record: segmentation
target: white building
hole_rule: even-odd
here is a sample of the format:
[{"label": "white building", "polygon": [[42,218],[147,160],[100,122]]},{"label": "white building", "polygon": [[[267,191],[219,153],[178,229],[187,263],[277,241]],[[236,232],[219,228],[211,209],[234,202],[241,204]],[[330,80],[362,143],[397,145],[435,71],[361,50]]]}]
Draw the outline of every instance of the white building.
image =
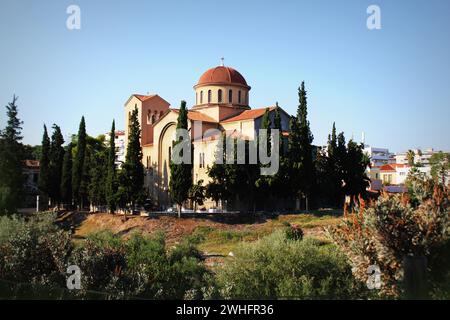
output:
[{"label": "white building", "polygon": [[[125,151],[126,153],[125,144],[125,132],[120,130],[116,130],[118,131],[115,131],[115,153],[116,157],[115,161],[116,165],[120,168],[123,162],[125,162]],[[105,133],[105,142],[109,144],[110,133]]]},{"label": "white building", "polygon": [[[414,155],[415,153],[414,162],[415,164],[419,164],[423,166],[429,166],[429,161],[431,157],[435,152],[433,148],[429,148],[422,151],[421,149],[413,149]],[[401,164],[408,164],[407,152],[400,152],[395,155],[396,163]]]},{"label": "white building", "polygon": [[377,148],[366,145],[365,144],[364,152],[370,157],[371,165],[372,166],[381,166],[385,164],[391,163],[393,161],[390,161],[391,154],[390,154],[388,149],[386,148]]},{"label": "white building", "polygon": [[[387,164],[379,167],[379,177],[384,185],[404,185],[409,174],[412,168],[412,167],[406,164]],[[431,176],[430,172],[431,170],[430,166],[424,166],[422,167],[417,167],[417,170],[427,178],[430,178]]]}]

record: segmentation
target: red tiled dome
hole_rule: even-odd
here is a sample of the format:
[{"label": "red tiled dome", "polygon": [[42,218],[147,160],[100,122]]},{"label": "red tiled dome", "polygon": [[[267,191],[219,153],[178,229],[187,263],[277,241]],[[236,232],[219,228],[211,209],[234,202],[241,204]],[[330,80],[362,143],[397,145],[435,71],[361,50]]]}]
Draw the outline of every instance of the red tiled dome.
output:
[{"label": "red tiled dome", "polygon": [[247,83],[244,77],[236,70],[230,67],[222,66],[217,66],[206,71],[200,78],[196,86],[202,85],[213,84],[224,84],[228,85],[230,84],[243,86],[248,87]]}]

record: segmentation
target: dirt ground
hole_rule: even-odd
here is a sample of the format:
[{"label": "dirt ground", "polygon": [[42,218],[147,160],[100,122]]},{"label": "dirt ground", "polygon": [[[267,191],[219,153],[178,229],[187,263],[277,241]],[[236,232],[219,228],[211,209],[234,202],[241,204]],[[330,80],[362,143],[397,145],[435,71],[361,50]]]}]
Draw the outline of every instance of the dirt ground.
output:
[{"label": "dirt ground", "polygon": [[278,216],[263,215],[261,214],[244,219],[240,216],[224,215],[207,215],[185,216],[180,219],[173,215],[164,214],[156,215],[151,215],[147,217],[137,216],[127,216],[127,220],[121,215],[114,215],[106,213],[99,213],[91,214],[79,212],[68,212],[60,216],[59,220],[65,224],[73,226],[76,238],[83,239],[90,233],[105,230],[109,230],[127,239],[133,232],[137,232],[147,235],[160,231],[165,232],[167,244],[173,244],[179,242],[183,237],[190,235],[198,228],[207,228],[213,230],[217,230],[236,233],[245,233],[247,239],[251,240],[272,232],[277,228],[283,226],[283,222],[287,222],[300,225],[303,229],[306,236],[314,236],[319,237],[323,235],[323,227],[328,225],[337,223],[340,218],[334,211],[330,214],[327,212],[307,214],[286,214]]}]

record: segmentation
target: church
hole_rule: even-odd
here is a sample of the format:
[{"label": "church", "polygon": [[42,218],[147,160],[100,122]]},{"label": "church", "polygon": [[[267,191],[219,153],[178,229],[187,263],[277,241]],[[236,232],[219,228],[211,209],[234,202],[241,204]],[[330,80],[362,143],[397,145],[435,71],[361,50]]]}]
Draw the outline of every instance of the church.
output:
[{"label": "church", "polygon": [[[250,105],[250,87],[241,73],[231,67],[221,65],[210,69],[203,73],[193,88],[195,92],[195,105],[188,109],[188,129],[193,145],[193,168],[192,177],[194,185],[198,180],[203,180],[205,185],[210,181],[207,173],[208,167],[212,166],[215,160],[215,152],[218,140],[216,136],[207,134],[215,129],[228,136],[239,139],[254,140],[261,125],[261,121],[266,109],[269,108],[272,125],[273,121],[275,106],[252,109]],[[170,170],[169,166],[179,110],[157,94],[151,95],[132,94],[125,104],[125,144],[128,140],[130,118],[133,110],[137,107],[141,130],[141,144],[143,155],[143,164],[146,171],[145,186],[152,198],[163,208],[170,206],[170,198],[168,192],[170,177]],[[290,115],[280,108],[282,128],[281,134],[288,135]],[[214,201],[205,201],[205,208],[214,207]]]}]

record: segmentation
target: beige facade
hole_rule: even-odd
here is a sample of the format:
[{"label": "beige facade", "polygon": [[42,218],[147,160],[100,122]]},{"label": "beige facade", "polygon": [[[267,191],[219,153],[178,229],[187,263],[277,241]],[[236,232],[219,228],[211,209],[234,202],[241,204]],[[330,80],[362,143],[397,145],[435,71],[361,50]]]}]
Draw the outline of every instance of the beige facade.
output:
[{"label": "beige facade", "polygon": [[[250,88],[240,73],[229,67],[220,66],[206,71],[194,87],[196,104],[188,110],[188,128],[193,144],[193,167],[192,178],[194,183],[203,180],[205,186],[209,180],[207,169],[213,165],[219,136],[223,133],[250,140],[255,139],[257,130],[261,127],[261,120],[266,108],[254,109],[249,108],[249,96]],[[128,139],[128,125],[132,110],[137,107],[142,131],[141,143],[143,152],[143,163],[146,169],[145,186],[154,199],[164,208],[170,205],[168,192],[170,177],[170,170],[169,166],[179,110],[170,107],[169,103],[157,95],[135,95],[130,97],[125,104],[125,129],[126,143]],[[284,132],[289,130],[289,115],[281,109],[282,128]],[[205,201],[205,207],[210,207],[215,204],[211,201]],[[269,107],[273,120],[274,107]]]}]

